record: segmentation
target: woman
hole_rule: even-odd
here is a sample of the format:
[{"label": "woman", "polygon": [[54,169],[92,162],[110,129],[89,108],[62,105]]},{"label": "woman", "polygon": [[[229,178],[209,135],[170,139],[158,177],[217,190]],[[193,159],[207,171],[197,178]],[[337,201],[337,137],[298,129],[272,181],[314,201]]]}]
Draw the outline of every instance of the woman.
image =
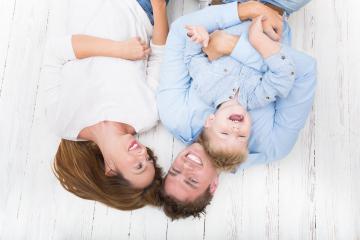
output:
[{"label": "woman", "polygon": [[133,135],[150,129],[157,124],[158,118],[154,93],[159,77],[159,68],[168,31],[165,0],[151,0],[153,7],[154,27],[150,22],[148,17],[136,0],[107,0],[98,2],[99,6],[82,33],[49,41],[43,74],[46,79],[52,83],[47,90],[47,114],[53,128],[62,139],[55,157],[54,170],[56,176],[65,189],[82,198],[99,201],[111,207],[124,210],[137,209],[147,204],[158,205],[157,190],[161,182],[162,172],[156,163],[156,159],[151,150],[137,141]]}]

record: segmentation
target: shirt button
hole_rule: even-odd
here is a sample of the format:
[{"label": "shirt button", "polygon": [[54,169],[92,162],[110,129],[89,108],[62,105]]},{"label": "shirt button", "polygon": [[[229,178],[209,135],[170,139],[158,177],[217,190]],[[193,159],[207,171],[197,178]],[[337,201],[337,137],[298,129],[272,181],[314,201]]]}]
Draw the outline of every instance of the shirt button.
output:
[{"label": "shirt button", "polygon": [[291,75],[294,75],[294,72],[291,72]]},{"label": "shirt button", "polygon": [[281,57],[282,60],[285,60],[286,58],[283,54]]},{"label": "shirt button", "polygon": [[268,100],[271,98],[268,96],[265,98]]},{"label": "shirt button", "polygon": [[228,68],[227,70],[225,67],[224,72],[228,72]]},{"label": "shirt button", "polygon": [[263,78],[261,76],[259,80],[262,81]]},{"label": "shirt button", "polygon": [[236,88],[233,88],[233,92],[236,92]]}]

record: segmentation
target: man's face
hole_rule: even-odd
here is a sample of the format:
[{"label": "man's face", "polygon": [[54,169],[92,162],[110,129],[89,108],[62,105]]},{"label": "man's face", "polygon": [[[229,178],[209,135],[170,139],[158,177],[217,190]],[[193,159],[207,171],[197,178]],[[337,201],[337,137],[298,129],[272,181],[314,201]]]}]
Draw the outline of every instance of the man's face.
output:
[{"label": "man's face", "polygon": [[200,144],[195,143],[185,148],[178,156],[177,156],[169,170],[165,180],[165,186],[164,186],[166,194],[182,202],[191,202],[197,199],[201,195],[210,187],[210,191],[213,195],[217,187],[218,181],[218,172],[212,164],[210,158]]}]

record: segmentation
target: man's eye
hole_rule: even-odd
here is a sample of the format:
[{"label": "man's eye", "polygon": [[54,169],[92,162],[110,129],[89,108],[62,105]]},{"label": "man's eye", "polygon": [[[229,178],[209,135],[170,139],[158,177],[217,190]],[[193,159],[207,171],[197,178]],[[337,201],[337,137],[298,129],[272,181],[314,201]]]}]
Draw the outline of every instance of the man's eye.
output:
[{"label": "man's eye", "polygon": [[195,184],[197,184],[199,182],[192,178],[188,179],[191,180],[189,181]]}]

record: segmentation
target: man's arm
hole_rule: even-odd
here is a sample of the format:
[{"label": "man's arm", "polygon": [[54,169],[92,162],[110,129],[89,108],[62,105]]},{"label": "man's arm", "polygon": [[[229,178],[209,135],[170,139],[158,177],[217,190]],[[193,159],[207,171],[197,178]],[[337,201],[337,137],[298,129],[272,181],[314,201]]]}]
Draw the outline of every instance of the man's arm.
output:
[{"label": "man's arm", "polygon": [[268,141],[266,153],[267,159],[268,162],[280,159],[286,156],[291,150],[296,142],[300,130],[304,127],[307,118],[311,110],[315,93],[316,83],[316,61],[311,57],[303,53],[301,53],[293,49],[289,49],[289,52],[295,64],[296,74],[294,85],[287,98],[278,99],[275,105],[274,126]]}]

